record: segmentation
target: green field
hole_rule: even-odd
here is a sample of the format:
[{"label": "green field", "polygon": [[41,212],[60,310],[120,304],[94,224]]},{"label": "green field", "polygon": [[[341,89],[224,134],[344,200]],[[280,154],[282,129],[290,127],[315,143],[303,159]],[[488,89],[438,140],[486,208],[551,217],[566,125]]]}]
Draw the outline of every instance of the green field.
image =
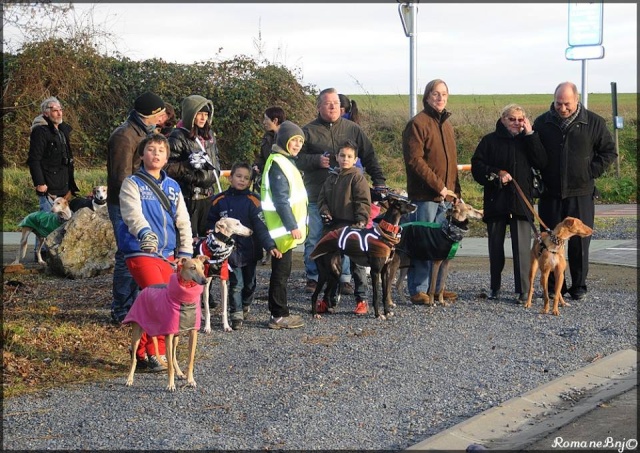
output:
[{"label": "green field", "polygon": [[[458,122],[465,119],[469,113],[473,111],[477,112],[477,116],[486,116],[495,122],[502,108],[507,104],[516,103],[524,107],[529,117],[535,117],[547,110],[553,100],[553,94],[473,95],[458,95],[452,94],[448,101],[447,109],[453,113],[452,122]],[[386,111],[409,117],[409,95],[348,95],[350,99],[355,100],[362,111]],[[610,93],[595,93],[588,96],[588,108],[610,121],[612,114],[612,99]],[[637,93],[618,93],[618,115],[624,117],[626,121],[633,119],[637,121]],[[422,93],[416,97],[418,111],[422,110]],[[459,112],[461,117],[455,118]]]}]

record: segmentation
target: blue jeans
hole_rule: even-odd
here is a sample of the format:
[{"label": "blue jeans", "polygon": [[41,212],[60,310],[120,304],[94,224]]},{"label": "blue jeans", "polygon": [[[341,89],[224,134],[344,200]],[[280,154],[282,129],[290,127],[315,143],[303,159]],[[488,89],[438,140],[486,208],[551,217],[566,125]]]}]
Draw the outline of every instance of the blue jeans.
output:
[{"label": "blue jeans", "polygon": [[230,320],[243,320],[243,308],[248,307],[252,304],[256,287],[256,263],[252,263],[241,267],[234,267],[229,275],[229,294]]},{"label": "blue jeans", "polygon": [[[407,274],[407,284],[410,297],[420,292],[428,293],[432,268],[432,261],[424,260],[416,260],[412,259]],[[415,212],[407,215],[407,221],[412,222],[416,221],[441,223],[444,219],[447,209],[451,204],[447,202],[438,203],[429,201],[416,201],[417,208]],[[439,278],[437,284],[437,288],[441,283]]]},{"label": "blue jeans", "polygon": [[[111,307],[111,318],[117,321],[122,321],[125,317],[139,293],[140,289],[130,273],[125,263],[124,254],[118,246],[115,256],[115,263],[113,276],[112,293],[113,297]],[[117,241],[117,230],[118,226],[122,221],[120,206],[113,204],[108,204],[108,212],[114,231]]]},{"label": "blue jeans", "polygon": [[[323,225],[316,203],[308,203],[308,234],[304,244],[304,259],[306,275],[307,279],[318,281],[318,270],[314,260],[309,258],[316,245],[322,237]],[[350,260],[346,255],[342,261],[342,273],[340,279],[341,282],[350,282],[351,278]]]}]

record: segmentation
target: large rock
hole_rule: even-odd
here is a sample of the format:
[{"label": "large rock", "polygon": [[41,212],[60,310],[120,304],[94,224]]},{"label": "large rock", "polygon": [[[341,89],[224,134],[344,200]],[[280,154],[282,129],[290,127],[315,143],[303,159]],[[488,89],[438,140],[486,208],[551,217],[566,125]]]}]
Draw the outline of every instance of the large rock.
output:
[{"label": "large rock", "polygon": [[88,208],[83,208],[74,213],[72,218],[49,235],[45,241],[48,251],[47,262],[49,270],[55,274],[75,279],[91,277],[113,271],[115,260],[115,255],[117,248],[112,226],[106,208],[95,212]]}]

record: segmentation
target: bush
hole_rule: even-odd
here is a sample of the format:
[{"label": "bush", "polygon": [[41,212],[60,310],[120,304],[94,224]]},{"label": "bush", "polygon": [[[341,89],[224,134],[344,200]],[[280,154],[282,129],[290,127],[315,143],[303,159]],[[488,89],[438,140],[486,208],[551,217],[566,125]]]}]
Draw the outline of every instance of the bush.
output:
[{"label": "bush", "polygon": [[214,104],[213,129],[219,138],[222,164],[227,168],[236,160],[251,160],[258,149],[263,132],[261,124],[264,109],[273,105],[281,105],[291,120],[304,123],[314,117],[313,88],[299,84],[298,76],[285,67],[256,61],[244,56],[217,63],[210,61],[187,65],[166,62],[160,58],[136,62],[124,57],[104,57],[84,38],[59,39],[52,38],[44,41],[26,43],[17,54],[3,54],[3,111],[2,116],[4,149],[12,151],[3,153],[1,167],[24,166],[28,155],[30,127],[33,118],[40,114],[39,104],[49,96],[57,96],[65,109],[65,121],[73,127],[71,142],[77,168],[90,168],[106,165],[106,143],[112,131],[125,120],[137,96],[146,91],[153,91],[175,107],[179,117],[182,98],[192,94],[199,94],[212,100]]}]

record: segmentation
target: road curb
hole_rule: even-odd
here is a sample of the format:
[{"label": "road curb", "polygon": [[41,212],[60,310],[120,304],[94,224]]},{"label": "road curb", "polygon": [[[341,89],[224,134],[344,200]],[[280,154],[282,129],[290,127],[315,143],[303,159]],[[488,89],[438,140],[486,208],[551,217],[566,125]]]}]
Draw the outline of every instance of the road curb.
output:
[{"label": "road curb", "polygon": [[408,448],[407,451],[423,450],[436,451],[464,450],[471,444],[481,445],[488,449],[515,450],[532,443],[595,408],[601,403],[625,392],[637,385],[637,350],[627,349],[614,353],[572,373],[568,374],[490,409]]}]

